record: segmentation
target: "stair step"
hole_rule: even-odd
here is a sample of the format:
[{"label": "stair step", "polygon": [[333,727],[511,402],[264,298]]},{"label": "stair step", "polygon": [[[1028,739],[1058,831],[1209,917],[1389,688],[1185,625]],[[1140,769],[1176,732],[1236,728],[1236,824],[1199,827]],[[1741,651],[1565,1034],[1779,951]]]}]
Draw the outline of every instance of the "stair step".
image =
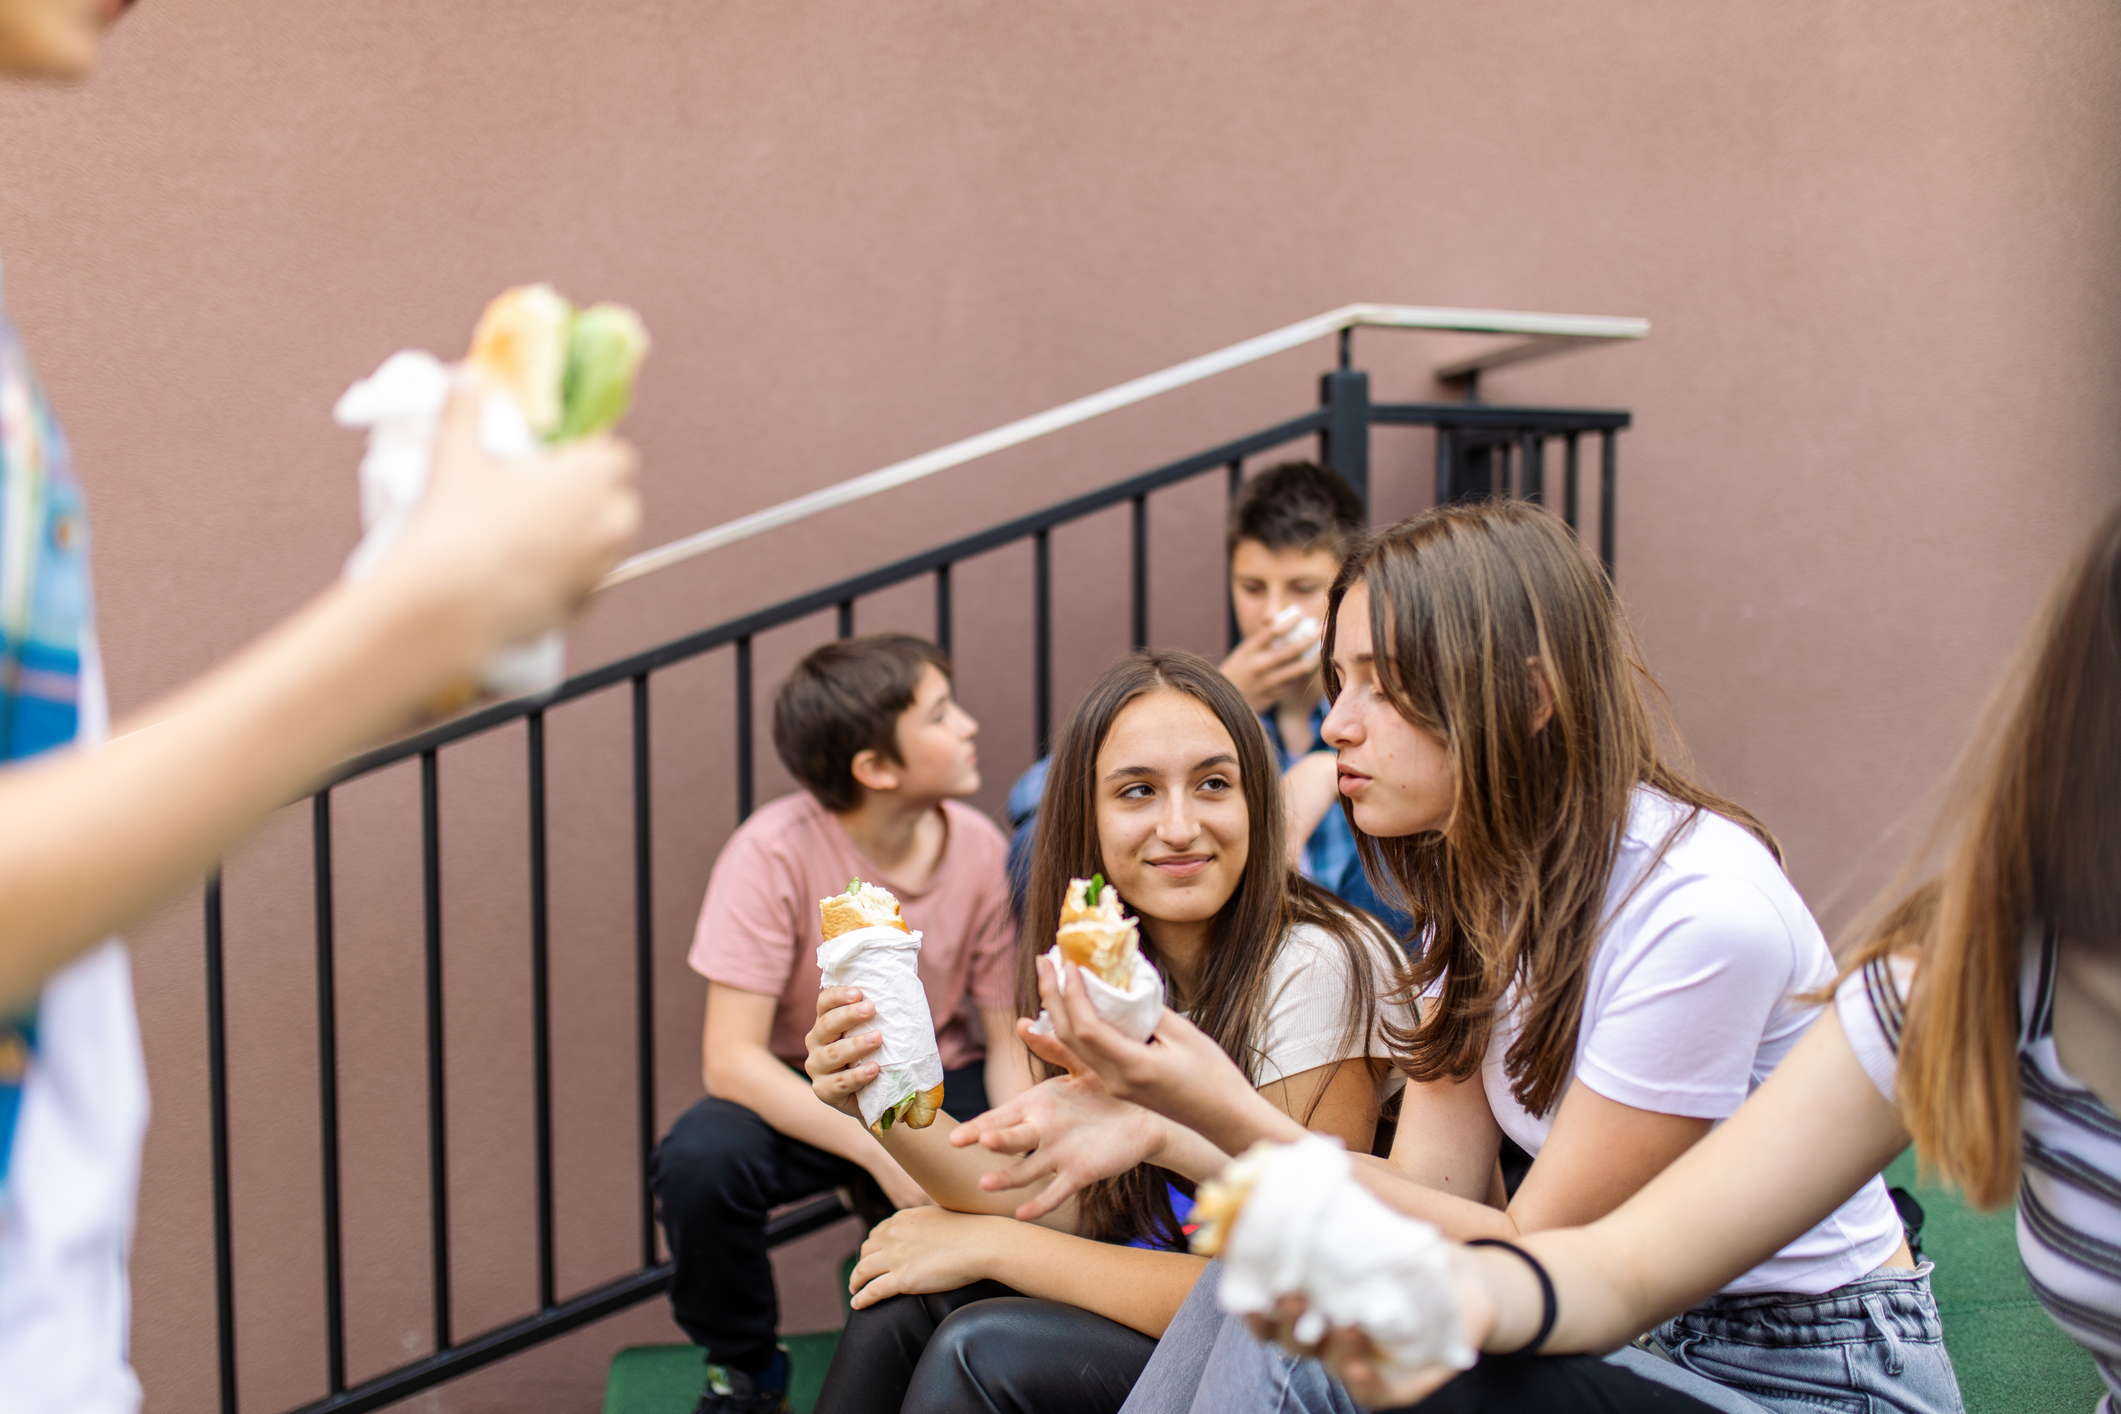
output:
[{"label": "stair step", "polygon": [[[602,1414],[691,1414],[704,1387],[705,1363],[701,1348],[687,1344],[638,1346],[619,1351],[611,1362]],[[840,1334],[836,1331],[808,1334],[786,1335],[781,1338],[789,1350],[791,1366],[790,1398],[793,1414],[808,1414],[815,1402]]]}]

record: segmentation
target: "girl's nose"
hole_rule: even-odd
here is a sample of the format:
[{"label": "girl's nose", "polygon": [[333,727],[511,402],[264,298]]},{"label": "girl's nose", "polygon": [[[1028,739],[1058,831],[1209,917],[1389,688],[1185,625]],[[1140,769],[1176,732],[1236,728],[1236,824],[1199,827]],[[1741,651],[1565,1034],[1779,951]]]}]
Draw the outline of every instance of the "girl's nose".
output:
[{"label": "girl's nose", "polygon": [[1320,730],[1321,737],[1325,744],[1336,749],[1354,744],[1357,736],[1357,718],[1352,706],[1353,692],[1345,690],[1332,703]]},{"label": "girl's nose", "polygon": [[1159,819],[1157,830],[1158,837],[1166,844],[1174,848],[1181,848],[1193,841],[1198,835],[1198,824],[1190,805],[1183,795],[1174,795]]}]

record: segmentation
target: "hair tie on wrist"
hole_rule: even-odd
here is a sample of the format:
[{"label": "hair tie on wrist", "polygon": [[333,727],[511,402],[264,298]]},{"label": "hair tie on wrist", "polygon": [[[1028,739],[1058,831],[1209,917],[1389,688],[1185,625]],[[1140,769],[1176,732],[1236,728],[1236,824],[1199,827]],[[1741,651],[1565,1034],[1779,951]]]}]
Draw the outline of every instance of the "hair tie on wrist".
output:
[{"label": "hair tie on wrist", "polygon": [[1540,1286],[1542,1299],[1542,1317],[1537,1332],[1527,1344],[1514,1351],[1494,1354],[1488,1357],[1499,1360],[1525,1359],[1537,1354],[1550,1336],[1558,1317],[1558,1299],[1552,1279],[1541,1262],[1526,1250],[1508,1241],[1490,1238],[1468,1240],[1464,1245],[1468,1247],[1494,1247],[1512,1253],[1530,1267]]}]

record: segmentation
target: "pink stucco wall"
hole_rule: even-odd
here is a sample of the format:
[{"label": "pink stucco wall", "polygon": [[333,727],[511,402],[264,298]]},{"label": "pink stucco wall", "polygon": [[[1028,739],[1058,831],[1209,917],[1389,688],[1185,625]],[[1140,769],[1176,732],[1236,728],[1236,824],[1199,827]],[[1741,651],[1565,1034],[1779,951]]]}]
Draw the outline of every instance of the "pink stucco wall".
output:
[{"label": "pink stucco wall", "polygon": [[[677,0],[151,0],[127,21],[93,85],[0,94],[0,234],[10,302],[72,433],[95,506],[103,632],[118,709],[142,704],[261,630],[327,581],[354,539],[353,442],[327,419],[338,390],[404,343],[456,351],[487,294],[531,277],[640,307],[658,341],[631,430],[645,450],[650,544],[1351,299],[1648,316],[1651,340],[1495,376],[1490,399],[1623,406],[1622,590],[1707,777],[1771,821],[1814,905],[1835,914],[1891,854],[1878,839],[1924,799],[2072,538],[2121,491],[2121,18],[2104,0],[1780,5],[1339,3],[681,3]],[[229,870],[245,1408],[281,1409],[321,1390],[305,834],[281,820]],[[403,829],[415,788],[401,773],[348,791],[339,803],[352,1341],[357,1376],[421,1352],[426,1322],[416,878]],[[1324,347],[615,593],[575,635],[585,665],[1102,482],[1307,406]],[[459,1330],[518,1315],[529,1297],[519,735],[453,758],[446,789]],[[563,1287],[624,1270],[633,1238],[624,704],[574,707],[554,720]],[[213,1406],[198,922],[190,901],[139,932],[137,974],[158,1107],[141,1203],[135,1353],[156,1412]],[[658,693],[658,940],[663,1113],[697,1094],[697,989],[681,965],[691,912],[727,818],[727,661],[713,660]],[[1022,558],[967,570],[960,629],[968,699],[987,721],[988,805],[1028,756]],[[671,1332],[650,1307],[431,1397],[431,1408],[590,1408],[610,1349]],[[1110,572],[1120,522],[1063,537],[1062,699],[1125,635]],[[1157,639],[1214,644],[1213,554],[1179,549],[1179,520],[1216,510],[1210,497],[1160,510]],[[1377,333],[1358,341],[1379,397],[1435,396],[1426,369],[1458,344]],[[1382,506],[1419,507],[1427,441],[1394,433],[1376,450]],[[918,594],[864,609],[864,625],[926,622]],[[808,641],[792,632],[760,647],[764,683]]]}]

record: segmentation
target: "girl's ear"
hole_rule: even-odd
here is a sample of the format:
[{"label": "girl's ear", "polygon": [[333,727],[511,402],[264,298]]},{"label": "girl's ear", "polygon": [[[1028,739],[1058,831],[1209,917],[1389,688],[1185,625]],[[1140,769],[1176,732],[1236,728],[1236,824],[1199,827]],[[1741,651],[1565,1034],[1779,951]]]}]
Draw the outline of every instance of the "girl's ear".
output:
[{"label": "girl's ear", "polygon": [[1529,670],[1534,699],[1532,728],[1534,735],[1544,730],[1553,717],[1554,711],[1553,697],[1542,661],[1538,656],[1527,657],[1526,662]]}]

